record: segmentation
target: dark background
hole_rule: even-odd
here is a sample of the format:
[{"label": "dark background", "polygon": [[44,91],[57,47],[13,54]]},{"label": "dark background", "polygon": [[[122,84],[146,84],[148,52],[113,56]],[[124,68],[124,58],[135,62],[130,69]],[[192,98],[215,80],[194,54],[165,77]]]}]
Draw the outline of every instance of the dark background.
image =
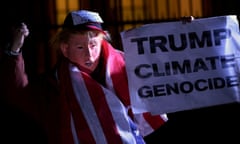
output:
[{"label": "dark background", "polygon": [[[229,104],[210,107],[173,113],[168,114],[169,120],[164,126],[155,133],[146,138],[147,141],[152,144],[157,143],[178,143],[226,143],[239,143],[240,117],[239,119],[240,109],[238,102],[233,104]],[[1,43],[8,39],[8,32],[11,26],[18,23],[23,22],[27,23],[31,32],[24,46],[26,50],[24,54],[25,60],[26,58],[27,71],[29,73],[30,79],[43,71],[51,69],[52,65],[51,53],[48,49],[48,41],[57,28],[50,24],[53,20],[55,15],[54,0],[8,0],[6,1],[1,1],[0,10],[1,21],[0,26],[0,39]],[[44,143],[45,139],[40,130],[36,125],[32,123],[31,118],[26,118],[21,112],[14,108],[8,106],[1,102],[0,113],[1,117],[0,124],[0,141],[8,141],[0,143],[12,143],[16,142],[21,143]],[[204,17],[216,16],[233,14],[240,15],[240,9],[237,0],[203,0],[203,5]],[[92,0],[87,4],[81,8],[91,8],[100,11],[103,19],[107,19],[109,23],[106,27],[110,27],[114,26],[114,16],[108,16],[114,14],[107,6],[108,0]],[[111,33],[114,38],[118,38],[117,36],[120,31],[117,28]],[[117,42],[112,45],[119,45]],[[163,20],[168,22],[168,19]]]}]

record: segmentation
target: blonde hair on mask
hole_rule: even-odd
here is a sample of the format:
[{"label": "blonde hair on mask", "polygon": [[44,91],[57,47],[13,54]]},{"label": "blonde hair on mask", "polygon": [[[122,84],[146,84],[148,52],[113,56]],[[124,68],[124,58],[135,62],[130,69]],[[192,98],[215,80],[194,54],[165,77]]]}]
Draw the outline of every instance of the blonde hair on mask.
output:
[{"label": "blonde hair on mask", "polygon": [[63,29],[56,33],[56,34],[50,41],[50,47],[55,50],[56,50],[58,55],[63,55],[61,54],[60,45],[62,43],[67,43],[69,39],[72,36],[70,35],[77,34],[81,34],[85,35],[86,34],[90,38],[97,35],[100,37],[101,37],[109,42],[111,42],[111,38],[109,33],[106,31],[103,32],[105,33],[96,30],[78,29],[69,28],[65,28]]}]

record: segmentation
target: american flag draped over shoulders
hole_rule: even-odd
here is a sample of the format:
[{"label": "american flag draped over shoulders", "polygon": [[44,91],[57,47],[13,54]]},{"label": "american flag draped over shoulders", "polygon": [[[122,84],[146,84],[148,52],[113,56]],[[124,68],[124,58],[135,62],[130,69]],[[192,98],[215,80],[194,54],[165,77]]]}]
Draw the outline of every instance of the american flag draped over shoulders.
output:
[{"label": "american flag draped over shoulders", "polygon": [[[64,118],[68,124],[65,129],[69,131],[68,136],[64,135],[61,142],[67,141],[69,144],[69,139],[71,139],[72,143],[99,143],[103,144],[107,143],[122,144],[144,144],[142,137],[149,134],[162,125],[167,119],[164,115],[152,116],[148,113],[138,115],[134,115],[131,111],[130,107],[131,107],[125,64],[122,52],[115,49],[107,42],[103,40],[102,48],[102,52],[101,56],[103,60],[102,64],[105,71],[101,71],[97,74],[104,79],[105,84],[101,84],[86,73],[82,72],[75,66],[67,62],[63,63],[58,72],[60,82],[61,96],[65,104],[65,112],[68,112],[68,116]],[[62,69],[69,69],[69,71],[62,72]],[[70,130],[66,128],[70,126]]]}]

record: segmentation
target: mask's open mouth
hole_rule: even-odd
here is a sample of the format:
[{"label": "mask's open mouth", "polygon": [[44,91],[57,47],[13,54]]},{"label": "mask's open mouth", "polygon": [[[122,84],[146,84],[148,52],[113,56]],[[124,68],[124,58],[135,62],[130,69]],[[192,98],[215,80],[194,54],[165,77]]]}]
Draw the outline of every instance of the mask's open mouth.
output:
[{"label": "mask's open mouth", "polygon": [[85,61],[85,65],[89,67],[93,64],[92,63],[91,61],[87,61],[86,63]]}]

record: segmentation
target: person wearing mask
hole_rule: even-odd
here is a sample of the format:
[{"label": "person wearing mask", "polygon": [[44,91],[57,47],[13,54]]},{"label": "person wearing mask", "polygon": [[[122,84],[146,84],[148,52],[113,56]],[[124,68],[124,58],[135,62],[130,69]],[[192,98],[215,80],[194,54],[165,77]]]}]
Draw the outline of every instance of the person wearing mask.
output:
[{"label": "person wearing mask", "polygon": [[41,128],[49,144],[92,144],[96,143],[107,144],[145,144],[144,137],[152,133],[163,125],[168,119],[166,114],[152,116],[150,113],[134,114],[131,110],[131,104],[128,87],[128,83],[123,52],[111,46],[109,33],[102,28],[103,21],[97,12],[85,10],[79,10],[77,11],[71,11],[64,20],[63,27],[51,41],[51,46],[58,49],[59,54],[57,63],[52,71],[41,75],[33,81],[30,81],[25,71],[23,54],[24,50],[22,48],[25,38],[30,34],[27,25],[23,23],[18,27],[13,30],[12,41],[7,47],[2,57],[2,64],[0,80],[2,84],[2,88],[4,99],[10,105],[16,107],[32,118]]}]

